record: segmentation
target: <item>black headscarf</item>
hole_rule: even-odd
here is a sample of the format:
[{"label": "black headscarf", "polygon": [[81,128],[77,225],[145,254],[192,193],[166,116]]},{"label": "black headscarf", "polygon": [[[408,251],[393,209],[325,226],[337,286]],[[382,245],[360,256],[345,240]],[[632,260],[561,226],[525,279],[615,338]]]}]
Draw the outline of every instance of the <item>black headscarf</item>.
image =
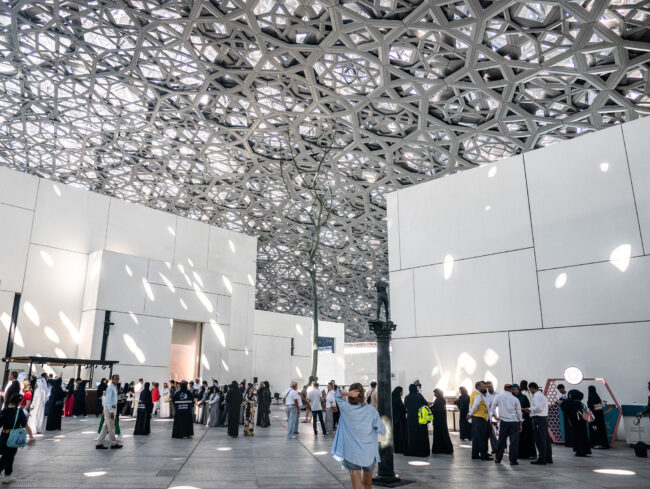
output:
[{"label": "black headscarf", "polygon": [[596,387],[592,385],[588,387],[588,398],[587,403],[589,408],[593,410],[594,405],[596,404],[600,404],[603,402],[602,401],[596,390]]},{"label": "black headscarf", "polygon": [[581,401],[584,397],[583,393],[577,389],[573,389],[568,392],[568,395],[569,399],[576,401]]}]

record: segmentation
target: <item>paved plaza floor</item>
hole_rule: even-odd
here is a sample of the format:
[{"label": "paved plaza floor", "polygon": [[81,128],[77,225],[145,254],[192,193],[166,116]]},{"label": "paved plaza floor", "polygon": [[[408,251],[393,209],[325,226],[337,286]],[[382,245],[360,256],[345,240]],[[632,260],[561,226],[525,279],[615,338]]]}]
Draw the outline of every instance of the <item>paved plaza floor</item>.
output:
[{"label": "paved plaza floor", "polygon": [[[254,439],[241,436],[235,439],[228,437],[225,428],[206,428],[195,424],[195,438],[187,440],[171,439],[172,420],[153,420],[151,436],[132,437],[133,419],[120,419],[125,436],[122,450],[94,450],[98,421],[95,417],[64,419],[62,432],[40,436],[36,444],[19,450],[14,467],[14,475],[19,479],[8,487],[51,488],[138,488],[212,489],[221,488],[245,489],[260,488],[351,488],[348,473],[329,455],[333,437],[314,437],[311,426],[300,423],[300,436],[293,441],[286,438],[283,412],[274,407],[271,427],[266,429],[256,428]],[[423,459],[395,455],[396,471],[403,476],[418,481],[409,488],[469,488],[486,489],[515,487],[564,489],[597,488],[650,488],[650,459],[636,458],[632,449],[620,442],[612,450],[596,450],[592,458],[576,459],[570,449],[554,445],[555,464],[544,467],[532,466],[525,460],[517,467],[489,462],[470,460],[469,444],[459,443],[457,434],[451,434],[455,447],[455,455],[438,455]]]}]

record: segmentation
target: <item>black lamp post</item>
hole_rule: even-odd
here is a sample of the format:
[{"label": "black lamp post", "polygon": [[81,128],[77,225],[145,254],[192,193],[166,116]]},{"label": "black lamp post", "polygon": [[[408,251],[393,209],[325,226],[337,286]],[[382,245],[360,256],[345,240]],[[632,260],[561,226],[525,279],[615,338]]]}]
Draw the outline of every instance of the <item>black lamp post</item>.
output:
[{"label": "black lamp post", "polygon": [[386,441],[379,446],[380,459],[377,476],[373,479],[373,483],[379,486],[390,487],[396,487],[406,485],[416,481],[402,479],[394,472],[392,420],[391,373],[390,348],[391,333],[395,330],[396,326],[392,321],[369,320],[369,329],[377,336],[377,377],[378,385],[377,389],[378,409],[379,414],[383,421],[388,425]]}]

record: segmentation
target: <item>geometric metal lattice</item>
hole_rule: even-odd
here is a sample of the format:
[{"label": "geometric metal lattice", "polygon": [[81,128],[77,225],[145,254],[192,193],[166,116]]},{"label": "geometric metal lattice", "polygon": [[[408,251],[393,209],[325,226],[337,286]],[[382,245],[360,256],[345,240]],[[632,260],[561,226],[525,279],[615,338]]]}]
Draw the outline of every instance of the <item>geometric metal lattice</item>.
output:
[{"label": "geometric metal lattice", "polygon": [[323,317],[346,322],[348,340],[369,338],[363,317],[372,311],[374,275],[387,269],[384,193],[545,145],[650,113],[649,82],[650,43],[648,1],[592,0],[541,2],[509,1],[327,0],[181,0],[21,1],[0,2],[0,164],[259,237],[257,307],[307,315],[310,311],[310,287],[295,251],[309,233],[290,201],[305,195],[288,195],[280,177],[278,157],[286,156],[290,140],[306,169],[314,159],[313,143],[326,133],[337,130],[336,152],[326,166],[338,207],[322,233],[323,249],[319,280]]}]

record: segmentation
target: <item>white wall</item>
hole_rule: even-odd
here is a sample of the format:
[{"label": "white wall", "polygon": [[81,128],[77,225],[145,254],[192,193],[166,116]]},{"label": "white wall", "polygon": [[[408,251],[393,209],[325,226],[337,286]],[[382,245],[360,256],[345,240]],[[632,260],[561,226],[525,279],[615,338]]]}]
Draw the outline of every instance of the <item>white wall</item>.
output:
[{"label": "white wall", "polygon": [[[254,374],[260,381],[268,380],[273,392],[282,392],[293,379],[301,386],[308,381],[311,371],[313,327],[311,318],[265,311],[256,310],[254,316]],[[334,353],[319,352],[319,363],[317,375],[320,381],[325,383],[333,379],[343,386],[346,377],[344,351],[344,324],[324,321],[319,321],[319,336],[324,337],[331,337],[335,339]],[[291,342],[293,338],[295,355],[291,356]]]},{"label": "white wall", "polygon": [[420,376],[428,398],[433,387],[454,390],[460,385],[471,387],[475,380],[490,378],[501,386],[505,381],[534,380],[543,383],[548,378],[561,377],[566,366],[579,366],[587,377],[605,377],[620,403],[645,402],[650,358],[646,350],[650,340],[650,206],[650,118],[646,118],[389,194],[387,206],[392,309],[397,328],[393,342],[393,372],[401,383]]},{"label": "white wall", "polygon": [[163,212],[0,167],[0,230],[12,239],[0,240],[0,342],[5,347],[14,293],[22,294],[13,355],[36,355],[72,358],[99,358],[105,310],[112,310],[112,327],[107,347],[107,358],[121,362],[115,370],[126,378],[146,377],[162,381],[168,377],[172,319],[203,322],[202,351],[200,361],[203,376],[224,381],[251,377],[253,365],[253,330],[257,239]]}]

